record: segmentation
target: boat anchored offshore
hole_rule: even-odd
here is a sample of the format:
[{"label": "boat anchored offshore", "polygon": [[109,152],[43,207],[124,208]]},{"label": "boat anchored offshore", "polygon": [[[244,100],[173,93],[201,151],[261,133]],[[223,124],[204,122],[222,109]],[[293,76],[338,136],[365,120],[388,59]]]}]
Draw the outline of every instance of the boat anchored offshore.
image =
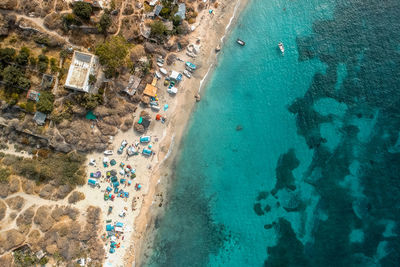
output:
[{"label": "boat anchored offshore", "polygon": [[284,47],[283,43],[281,41],[278,45],[279,48],[283,56],[285,50]]},{"label": "boat anchored offshore", "polygon": [[245,42],[242,40],[238,38],[236,42],[240,45],[243,46],[245,46]]}]

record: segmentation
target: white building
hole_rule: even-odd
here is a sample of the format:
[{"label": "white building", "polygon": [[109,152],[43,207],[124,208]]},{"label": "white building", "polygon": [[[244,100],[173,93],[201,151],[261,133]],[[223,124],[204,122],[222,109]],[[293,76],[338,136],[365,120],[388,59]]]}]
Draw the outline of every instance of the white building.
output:
[{"label": "white building", "polygon": [[98,65],[99,66],[97,57],[91,54],[75,51],[72,59],[67,78],[65,83],[65,87],[72,90],[81,91],[86,93],[90,93],[89,76],[92,75],[97,76]]}]

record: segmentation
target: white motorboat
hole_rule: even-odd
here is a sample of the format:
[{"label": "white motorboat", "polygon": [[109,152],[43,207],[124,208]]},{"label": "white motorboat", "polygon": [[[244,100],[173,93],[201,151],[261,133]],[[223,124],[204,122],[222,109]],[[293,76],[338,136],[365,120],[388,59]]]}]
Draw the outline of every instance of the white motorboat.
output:
[{"label": "white motorboat", "polygon": [[284,46],[282,42],[281,41],[278,45],[279,48],[282,54],[284,54],[285,51]]}]

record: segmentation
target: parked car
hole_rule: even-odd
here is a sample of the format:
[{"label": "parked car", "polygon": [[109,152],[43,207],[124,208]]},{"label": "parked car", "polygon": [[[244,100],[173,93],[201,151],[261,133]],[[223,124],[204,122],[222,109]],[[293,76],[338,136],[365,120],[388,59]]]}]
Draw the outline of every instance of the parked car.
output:
[{"label": "parked car", "polygon": [[117,154],[122,154],[123,151],[126,146],[127,146],[128,142],[125,140],[124,139],[121,143],[121,145],[117,152],[119,153]]},{"label": "parked car", "polygon": [[191,69],[194,70],[196,69],[196,65],[194,65],[194,64],[190,62],[186,62],[186,66]]},{"label": "parked car", "polygon": [[178,91],[179,90],[175,87],[171,87],[167,89],[167,92],[170,94],[176,94]]},{"label": "parked car", "polygon": [[140,138],[140,142],[143,143],[147,143],[151,141],[151,137],[149,136],[141,136]]},{"label": "parked car", "polygon": [[191,74],[188,72],[190,71],[184,70],[183,73],[186,77],[191,78]]},{"label": "parked car", "polygon": [[104,155],[113,155],[113,151],[111,150],[106,150],[105,152],[104,150]]},{"label": "parked car", "polygon": [[93,178],[100,178],[101,177],[101,173],[102,172],[98,171],[94,173],[90,173],[90,177]]}]

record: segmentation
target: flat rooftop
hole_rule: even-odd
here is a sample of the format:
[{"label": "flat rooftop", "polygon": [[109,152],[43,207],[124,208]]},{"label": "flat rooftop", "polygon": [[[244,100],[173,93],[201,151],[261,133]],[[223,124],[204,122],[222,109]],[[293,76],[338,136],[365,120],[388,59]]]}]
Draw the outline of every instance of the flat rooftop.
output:
[{"label": "flat rooftop", "polygon": [[68,73],[67,79],[66,80],[65,87],[75,90],[77,90],[85,92],[89,92],[89,87],[88,82],[90,73],[93,66],[93,61],[94,55],[89,54],[76,51],[75,50],[72,60]]}]

